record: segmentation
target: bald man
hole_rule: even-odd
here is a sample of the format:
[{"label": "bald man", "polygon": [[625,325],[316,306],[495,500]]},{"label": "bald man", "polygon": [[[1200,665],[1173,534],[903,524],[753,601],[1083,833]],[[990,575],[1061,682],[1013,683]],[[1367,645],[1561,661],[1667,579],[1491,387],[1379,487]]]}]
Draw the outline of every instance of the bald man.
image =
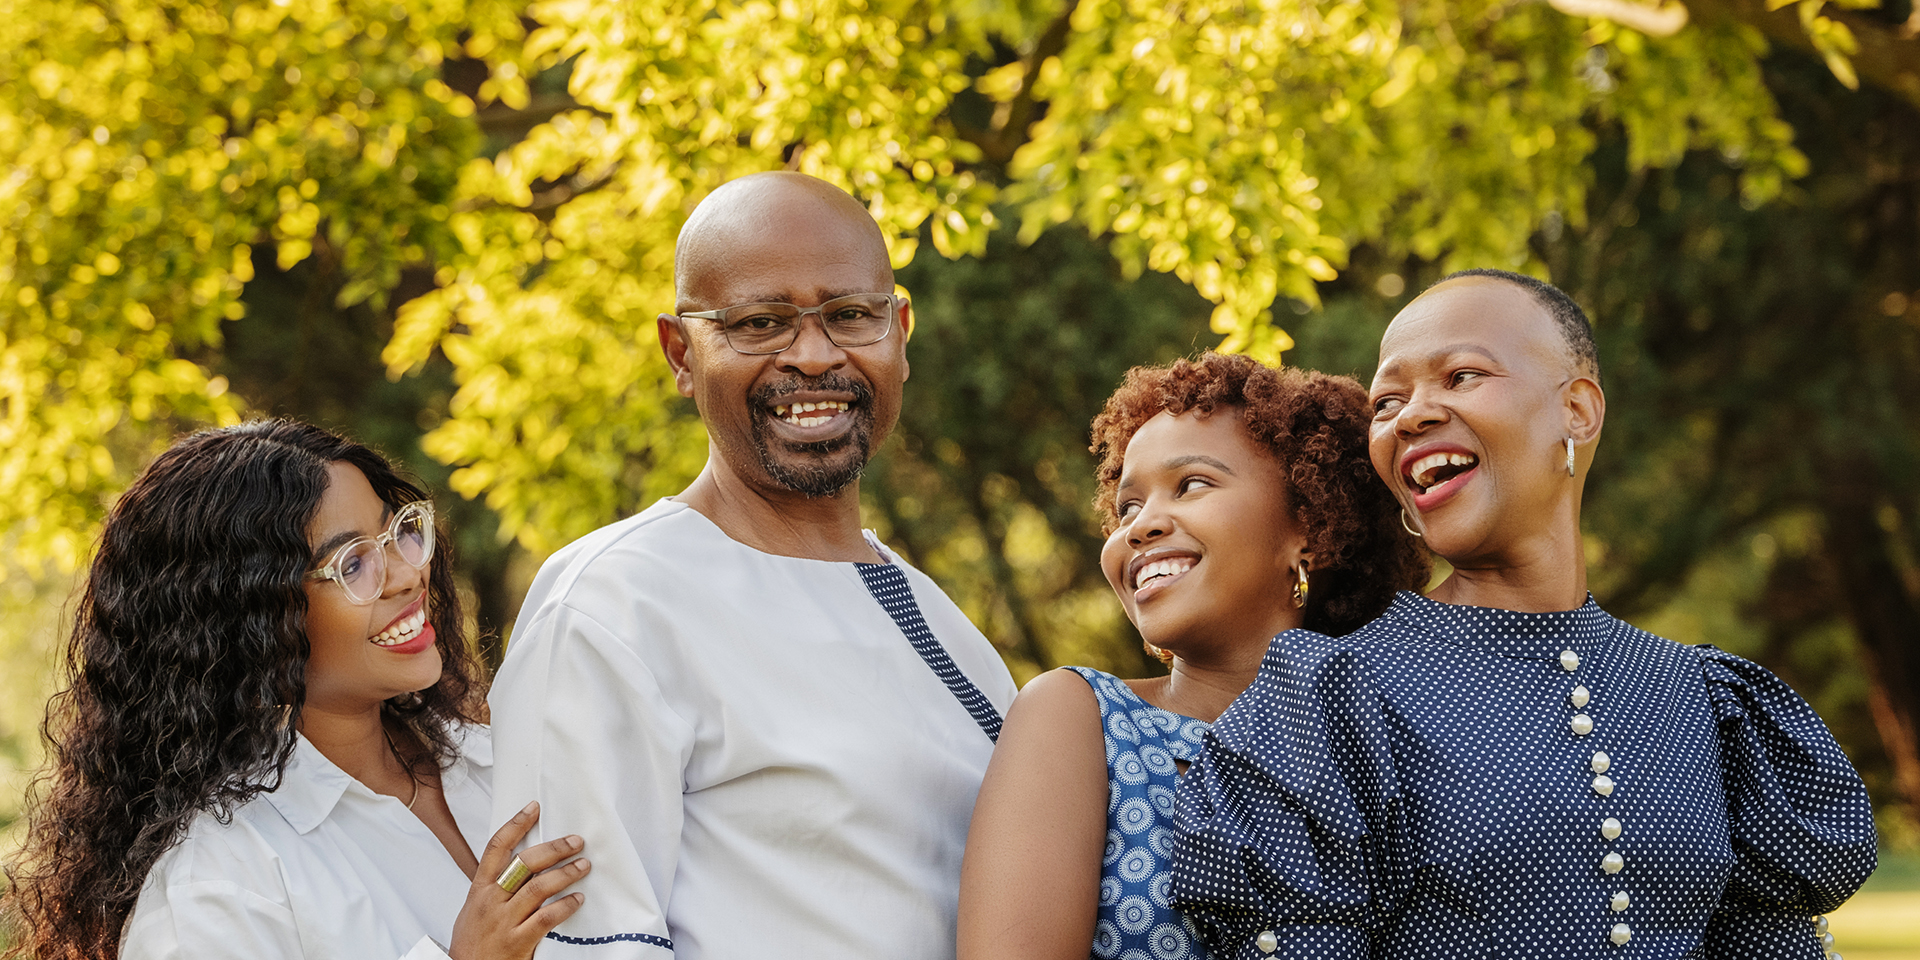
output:
[{"label": "bald man", "polygon": [[732,181],[706,198],[686,223],[676,251],[676,311],[658,317],[658,337],[680,392],[694,400],[710,436],[706,467],[687,489],[556,553],[536,577],[492,693],[496,823],[537,799],[543,835],[581,834],[593,871],[577,885],[585,905],[542,944],[538,958],[952,957],[959,867],[972,805],[1014,684],[991,645],[939,589],[859,526],[859,474],[897,421],[907,369],[911,306],[897,296],[883,236],[863,206],[836,187],[795,173],[767,173]]}]

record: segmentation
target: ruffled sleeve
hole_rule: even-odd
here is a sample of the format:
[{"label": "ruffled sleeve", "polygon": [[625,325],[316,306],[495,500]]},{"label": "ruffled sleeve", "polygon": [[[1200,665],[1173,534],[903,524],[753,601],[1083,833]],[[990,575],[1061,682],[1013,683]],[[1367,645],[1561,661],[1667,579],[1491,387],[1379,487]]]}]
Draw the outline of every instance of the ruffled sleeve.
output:
[{"label": "ruffled sleeve", "polygon": [[1394,866],[1393,839],[1405,834],[1384,721],[1350,637],[1340,640],[1297,629],[1274,638],[1256,679],[1209,731],[1202,754],[1179,784],[1172,888],[1174,902],[1191,920],[1217,956],[1224,958],[1366,958],[1370,932],[1404,887]]},{"label": "ruffled sleeve", "polygon": [[1820,718],[1798,694],[1763,667],[1709,646],[1697,647],[1717,721],[1730,836],[1737,861],[1705,937],[1709,958],[1817,958],[1823,955],[1809,920],[1843,903],[1875,869],[1877,856],[1872,812],[1864,784]]}]

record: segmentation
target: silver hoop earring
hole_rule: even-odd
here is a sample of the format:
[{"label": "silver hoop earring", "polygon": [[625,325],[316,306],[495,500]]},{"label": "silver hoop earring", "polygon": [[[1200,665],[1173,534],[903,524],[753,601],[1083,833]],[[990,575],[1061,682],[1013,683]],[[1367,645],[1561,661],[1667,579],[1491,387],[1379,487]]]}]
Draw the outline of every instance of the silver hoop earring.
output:
[{"label": "silver hoop earring", "polygon": [[1408,522],[1408,517],[1404,507],[1400,512],[1400,518],[1403,528],[1410,534],[1418,538],[1423,538],[1423,534],[1413,529]]},{"label": "silver hoop earring", "polygon": [[1566,465],[1569,478],[1576,475],[1575,469],[1576,465],[1574,440],[1569,436],[1566,440]]}]

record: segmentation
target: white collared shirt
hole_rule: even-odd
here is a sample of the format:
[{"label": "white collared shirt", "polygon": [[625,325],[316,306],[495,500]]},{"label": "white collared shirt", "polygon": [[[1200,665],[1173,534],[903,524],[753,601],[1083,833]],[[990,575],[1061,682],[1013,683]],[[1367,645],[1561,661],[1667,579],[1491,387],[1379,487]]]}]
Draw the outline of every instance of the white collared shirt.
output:
[{"label": "white collared shirt", "polygon": [[[455,921],[470,883],[438,838],[397,799],[375,793],[330,762],[303,736],[299,736],[280,788],[237,807],[229,824],[203,812],[192,822],[184,838],[159,858],[146,880],[122,938],[120,960],[443,960]],[[492,749],[486,727],[464,727],[459,757],[442,774],[442,789],[458,827],[477,856],[489,837]]]},{"label": "white collared shirt", "polygon": [[[732,960],[761,956],[892,959],[953,957],[959,868],[971,811],[993,743],[866,588],[855,565],[770,555],[739,544],[686,504],[663,499],[640,514],[591,534],[550,558],[533,584],[490,698],[497,746],[495,822],[537,798],[543,809],[533,842],[578,832],[594,870],[576,886],[586,903],[537,950],[538,958]],[[1003,712],[1016,692],[1011,677],[992,646],[930,579],[893,558],[869,535],[878,550],[902,568],[929,627],[963,674]]]}]

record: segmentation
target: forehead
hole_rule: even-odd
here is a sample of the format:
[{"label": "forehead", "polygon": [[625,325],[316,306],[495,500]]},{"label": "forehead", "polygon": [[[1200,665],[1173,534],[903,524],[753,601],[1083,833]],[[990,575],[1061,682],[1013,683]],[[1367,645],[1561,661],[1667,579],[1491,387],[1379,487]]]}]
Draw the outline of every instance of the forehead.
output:
[{"label": "forehead", "polygon": [[1493,278],[1467,277],[1443,283],[1415,300],[1396,317],[1383,336],[1377,378],[1440,361],[1458,352],[1478,352],[1509,365],[1534,365],[1557,371],[1568,364],[1568,349],[1565,338],[1546,307],[1525,290],[1513,284]]},{"label": "forehead", "polygon": [[790,302],[811,303],[848,293],[893,292],[892,273],[885,247],[871,219],[856,223],[844,211],[806,197],[777,196],[711,226],[682,253],[687,259],[681,294],[682,303],[699,303],[712,308],[747,302]]},{"label": "forehead", "polygon": [[328,464],[328,485],[319,502],[308,531],[310,541],[319,544],[345,534],[371,535],[377,532],[387,508],[360,469],[351,464],[337,461]]},{"label": "forehead", "polygon": [[1136,472],[1163,469],[1179,458],[1197,455],[1210,456],[1238,469],[1242,463],[1258,459],[1272,460],[1269,451],[1253,440],[1241,421],[1241,408],[1223,405],[1207,415],[1189,411],[1176,415],[1163,410],[1141,425],[1127,444],[1122,477]]}]

